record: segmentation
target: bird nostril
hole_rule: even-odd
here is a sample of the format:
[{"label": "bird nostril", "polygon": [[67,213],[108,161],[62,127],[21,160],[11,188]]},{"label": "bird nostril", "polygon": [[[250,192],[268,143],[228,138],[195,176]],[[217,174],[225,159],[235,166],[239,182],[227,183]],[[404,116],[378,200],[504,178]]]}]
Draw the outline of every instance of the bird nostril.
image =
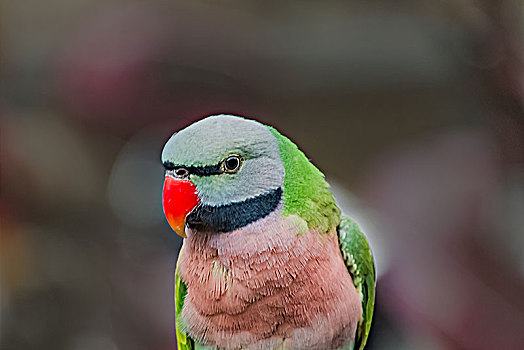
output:
[{"label": "bird nostril", "polygon": [[180,178],[184,178],[188,176],[189,175],[189,171],[185,168],[178,168],[174,170],[176,176]]}]

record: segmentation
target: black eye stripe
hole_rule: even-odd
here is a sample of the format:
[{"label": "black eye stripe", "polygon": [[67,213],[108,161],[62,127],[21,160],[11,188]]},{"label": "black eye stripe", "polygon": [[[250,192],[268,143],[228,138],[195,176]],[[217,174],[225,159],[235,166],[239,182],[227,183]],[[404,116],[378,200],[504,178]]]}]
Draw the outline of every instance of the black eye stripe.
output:
[{"label": "black eye stripe", "polygon": [[163,165],[166,170],[173,170],[177,167],[176,166],[174,163],[166,161],[167,162],[163,162]]},{"label": "black eye stripe", "polygon": [[215,165],[197,166],[187,166],[175,164],[171,162],[164,162],[163,164],[166,170],[174,170],[178,168],[183,168],[187,169],[189,173],[198,176],[204,176],[217,175],[222,173],[220,169],[220,164]]},{"label": "black eye stripe", "polygon": [[219,163],[215,165],[195,166],[186,166],[177,164],[167,161],[163,163],[165,169],[170,171],[174,170],[175,172],[179,169],[184,169],[188,171],[188,175],[204,176],[217,175],[225,173],[236,173],[240,167],[242,163],[242,157],[237,155],[231,155]]},{"label": "black eye stripe", "polygon": [[204,176],[217,175],[222,173],[220,169],[220,165],[209,165],[205,166],[197,166],[199,167],[191,166],[186,168],[188,169],[190,174],[193,174],[199,176]]}]

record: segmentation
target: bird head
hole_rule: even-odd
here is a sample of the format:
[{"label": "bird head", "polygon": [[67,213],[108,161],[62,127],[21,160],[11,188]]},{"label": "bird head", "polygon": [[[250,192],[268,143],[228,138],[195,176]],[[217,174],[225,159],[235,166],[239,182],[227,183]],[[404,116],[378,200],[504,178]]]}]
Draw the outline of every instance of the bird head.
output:
[{"label": "bird head", "polygon": [[237,229],[266,216],[277,208],[282,199],[282,189],[285,173],[277,139],[268,127],[255,121],[228,115],[219,115],[205,118],[174,134],[167,142],[162,153],[162,161],[166,170],[163,193],[163,206],[167,220],[176,233],[185,238],[185,226],[209,231],[228,232]]}]

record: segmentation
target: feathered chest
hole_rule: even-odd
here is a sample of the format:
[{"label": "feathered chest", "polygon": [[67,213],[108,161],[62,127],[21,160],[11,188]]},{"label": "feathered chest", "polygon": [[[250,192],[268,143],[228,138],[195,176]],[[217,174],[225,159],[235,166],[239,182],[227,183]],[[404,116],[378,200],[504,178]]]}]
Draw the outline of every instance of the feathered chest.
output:
[{"label": "feathered chest", "polygon": [[178,266],[180,278],[187,284],[187,294],[182,313],[182,321],[188,333],[199,343],[223,348],[256,347],[268,348],[283,345],[288,348],[336,348],[352,340],[361,311],[360,301],[340,254],[335,232],[324,235],[311,231],[300,233],[303,224],[296,216],[271,220],[263,225],[253,224],[239,230],[223,234],[210,234],[190,231],[180,254]]}]

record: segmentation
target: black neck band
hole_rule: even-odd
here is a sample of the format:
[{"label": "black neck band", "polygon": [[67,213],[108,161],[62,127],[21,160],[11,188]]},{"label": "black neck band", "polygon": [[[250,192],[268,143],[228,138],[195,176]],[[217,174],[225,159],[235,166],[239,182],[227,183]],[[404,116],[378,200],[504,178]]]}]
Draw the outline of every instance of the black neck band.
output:
[{"label": "black neck band", "polygon": [[201,204],[196,207],[186,218],[187,225],[191,228],[201,229],[219,232],[229,232],[245,226],[253,222],[265,217],[275,210],[280,202],[282,195],[282,190],[280,187],[263,194],[242,201],[224,205],[216,206]]}]

